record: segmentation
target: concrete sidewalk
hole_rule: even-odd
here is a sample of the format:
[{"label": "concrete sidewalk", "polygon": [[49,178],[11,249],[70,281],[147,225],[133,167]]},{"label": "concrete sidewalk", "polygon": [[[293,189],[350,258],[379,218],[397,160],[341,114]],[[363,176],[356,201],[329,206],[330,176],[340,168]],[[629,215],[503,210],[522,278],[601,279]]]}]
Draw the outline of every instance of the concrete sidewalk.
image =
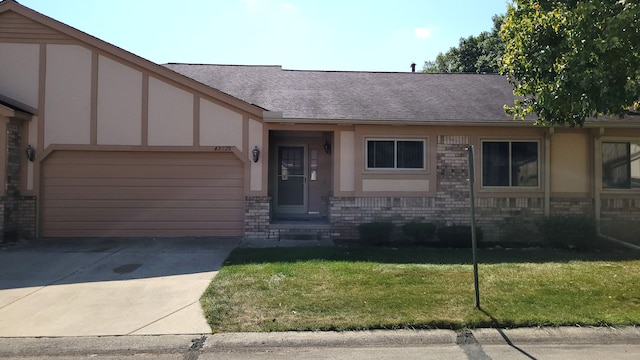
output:
[{"label": "concrete sidewalk", "polygon": [[228,255],[239,244],[239,239],[203,238],[132,239],[49,239],[34,243],[26,243],[0,249],[0,337],[83,336],[166,334],[201,334],[210,332],[199,303],[200,297]]}]

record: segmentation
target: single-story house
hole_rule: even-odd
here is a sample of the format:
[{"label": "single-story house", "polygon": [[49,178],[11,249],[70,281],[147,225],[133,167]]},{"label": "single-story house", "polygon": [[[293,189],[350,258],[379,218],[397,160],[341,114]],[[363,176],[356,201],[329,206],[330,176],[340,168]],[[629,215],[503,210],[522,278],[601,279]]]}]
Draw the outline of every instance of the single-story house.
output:
[{"label": "single-story house", "polygon": [[318,229],[318,237],[356,238],[358,224],[379,220],[401,224],[415,220],[469,224],[468,145],[476,149],[475,173],[476,215],[487,239],[499,237],[505,223],[529,226],[546,215],[567,212],[591,213],[603,224],[619,224],[640,221],[640,116],[591,120],[582,128],[534,126],[530,121],[514,121],[504,113],[503,105],[513,103],[512,88],[506,78],[492,74],[444,74],[286,70],[278,66],[254,66],[175,64],[158,65],[9,0],[0,1],[0,176],[5,183],[0,189],[0,227],[3,237],[235,236],[250,239],[273,239],[302,230]]}]

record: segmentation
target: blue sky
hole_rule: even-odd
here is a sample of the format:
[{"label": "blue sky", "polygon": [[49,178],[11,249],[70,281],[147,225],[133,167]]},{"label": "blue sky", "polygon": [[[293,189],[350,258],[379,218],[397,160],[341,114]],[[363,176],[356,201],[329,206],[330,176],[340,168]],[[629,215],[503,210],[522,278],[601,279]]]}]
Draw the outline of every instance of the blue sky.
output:
[{"label": "blue sky", "polygon": [[425,60],[434,60],[437,54],[457,45],[460,38],[490,30],[492,26],[492,15],[506,13],[507,0],[239,0],[18,0],[21,4],[156,63],[178,62],[193,63],[278,65],[288,69],[367,71],[409,71],[410,62],[416,62],[420,70]]}]

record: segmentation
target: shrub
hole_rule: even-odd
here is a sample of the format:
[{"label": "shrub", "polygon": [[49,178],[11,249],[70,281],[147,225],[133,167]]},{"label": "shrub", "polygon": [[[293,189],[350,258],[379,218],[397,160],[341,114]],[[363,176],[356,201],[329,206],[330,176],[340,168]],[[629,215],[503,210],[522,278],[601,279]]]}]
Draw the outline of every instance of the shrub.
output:
[{"label": "shrub", "polygon": [[410,222],[403,225],[403,233],[407,236],[412,239],[414,243],[422,244],[430,242],[434,240],[437,228],[435,224],[431,223]]},{"label": "shrub", "polygon": [[360,239],[365,242],[372,245],[380,245],[385,244],[390,242],[390,235],[393,225],[392,223],[388,222],[373,222],[369,223],[364,223],[359,225],[358,227]]},{"label": "shrub", "polygon": [[[441,246],[456,248],[472,248],[472,242],[471,225],[453,225],[439,228],[437,233]],[[476,225],[476,239],[478,244],[482,241],[483,235],[481,228]]]},{"label": "shrub", "polygon": [[497,244],[506,247],[522,247],[540,245],[541,240],[537,223],[530,219],[533,217],[529,214],[524,216],[510,216],[501,221],[499,227],[500,232]]},{"label": "shrub", "polygon": [[560,248],[570,248],[580,250],[590,250],[595,248],[598,241],[598,237],[595,222],[592,216],[583,214],[560,214],[547,217],[540,223],[540,233],[542,234],[543,240],[548,246]]}]

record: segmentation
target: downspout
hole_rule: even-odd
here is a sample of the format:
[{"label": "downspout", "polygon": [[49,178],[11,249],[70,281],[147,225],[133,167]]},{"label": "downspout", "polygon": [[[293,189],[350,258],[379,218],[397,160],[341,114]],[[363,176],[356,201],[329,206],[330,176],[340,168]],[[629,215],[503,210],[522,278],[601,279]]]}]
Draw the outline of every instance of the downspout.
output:
[{"label": "downspout", "polygon": [[544,155],[545,159],[544,164],[544,216],[549,218],[550,212],[550,204],[551,194],[550,190],[551,174],[551,137],[554,133],[554,127],[550,127],[549,130],[545,136],[544,144],[545,148]]}]

